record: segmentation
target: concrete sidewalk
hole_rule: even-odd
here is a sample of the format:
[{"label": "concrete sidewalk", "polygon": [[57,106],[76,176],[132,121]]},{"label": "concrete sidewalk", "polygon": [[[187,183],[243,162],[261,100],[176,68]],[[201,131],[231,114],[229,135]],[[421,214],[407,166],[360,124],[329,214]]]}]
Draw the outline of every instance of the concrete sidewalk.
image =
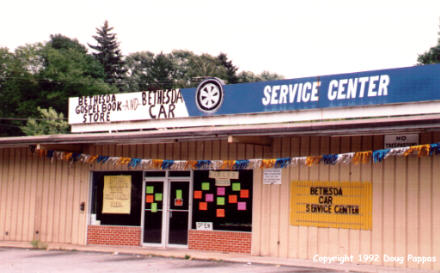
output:
[{"label": "concrete sidewalk", "polygon": [[[101,252],[125,254],[135,254],[149,256],[171,257],[175,258],[222,261],[245,263],[252,263],[276,265],[312,267],[322,269],[329,269],[350,272],[438,272],[436,271],[409,269],[396,268],[373,265],[357,264],[348,263],[340,264],[339,263],[325,264],[308,260],[269,257],[263,256],[254,256],[242,254],[213,252],[201,251],[177,248],[129,247],[122,247],[90,245],[86,246],[66,244],[49,244],[47,250],[72,250],[92,252]],[[21,242],[0,241],[0,247],[32,248],[31,243]]]}]

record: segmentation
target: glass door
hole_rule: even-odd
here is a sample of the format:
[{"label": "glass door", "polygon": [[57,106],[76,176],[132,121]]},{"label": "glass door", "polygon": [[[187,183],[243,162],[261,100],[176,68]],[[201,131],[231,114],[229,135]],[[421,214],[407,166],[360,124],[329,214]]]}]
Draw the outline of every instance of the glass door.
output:
[{"label": "glass door", "polygon": [[164,181],[147,181],[145,184],[145,199],[143,227],[143,243],[152,244],[162,244],[163,221],[164,209],[163,211],[164,195]]},{"label": "glass door", "polygon": [[170,245],[175,246],[187,246],[188,240],[188,229],[191,215],[189,212],[191,208],[191,203],[190,199],[191,195],[190,191],[191,177],[168,177],[168,172],[163,172],[163,177],[145,176],[144,181],[144,201],[143,218],[142,222],[143,228],[142,240],[143,244],[147,245],[166,246]]},{"label": "glass door", "polygon": [[187,245],[188,233],[189,211],[189,193],[190,185],[189,181],[170,181],[169,193],[168,220],[168,244],[179,245]]}]

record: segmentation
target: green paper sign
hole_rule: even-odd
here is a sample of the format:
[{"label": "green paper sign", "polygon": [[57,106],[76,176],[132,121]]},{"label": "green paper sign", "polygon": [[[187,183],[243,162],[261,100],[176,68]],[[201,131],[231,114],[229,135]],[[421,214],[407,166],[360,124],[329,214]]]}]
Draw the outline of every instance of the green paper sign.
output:
[{"label": "green paper sign", "polygon": [[176,199],[182,199],[182,190],[178,189],[177,191],[176,189]]},{"label": "green paper sign", "polygon": [[146,188],[146,192],[147,194],[151,194],[154,193],[154,186],[147,186]]},{"label": "green paper sign", "polygon": [[241,189],[241,184],[239,183],[232,183],[232,190],[235,191],[240,191]]},{"label": "green paper sign", "polygon": [[156,213],[157,211],[157,203],[151,203],[151,211],[152,213]]},{"label": "green paper sign", "polygon": [[162,193],[156,193],[155,196],[155,201],[162,201],[163,196]]},{"label": "green paper sign", "polygon": [[225,197],[217,197],[217,205],[224,205],[225,203]]},{"label": "green paper sign", "polygon": [[210,189],[210,183],[208,182],[202,182],[202,190],[205,190],[209,191]]}]

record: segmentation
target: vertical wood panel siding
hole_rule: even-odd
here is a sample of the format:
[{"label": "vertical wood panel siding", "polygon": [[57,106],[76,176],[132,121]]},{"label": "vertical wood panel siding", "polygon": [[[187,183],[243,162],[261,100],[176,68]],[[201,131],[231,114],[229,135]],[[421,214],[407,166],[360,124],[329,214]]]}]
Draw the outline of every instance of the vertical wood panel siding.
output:
[{"label": "vertical wood panel siding", "polygon": [[[381,163],[355,164],[330,166],[321,164],[313,167],[296,166],[283,170],[282,185],[262,185],[262,170],[256,170],[254,177],[254,192],[252,250],[252,255],[269,255],[305,259],[312,259],[315,254],[326,256],[376,254],[381,258],[372,264],[390,266],[440,270],[440,214],[437,210],[440,206],[440,156],[418,158],[415,154],[408,157],[390,157]],[[291,226],[287,220],[289,216],[286,212],[290,198],[290,182],[296,180],[337,181],[371,181],[373,185],[373,197],[372,230],[360,230]],[[306,137],[276,138],[273,147],[273,157],[317,155],[331,153],[344,153],[383,148],[383,136],[343,137]],[[415,256],[436,257],[438,262],[419,264],[406,260],[409,254]],[[420,134],[420,144],[440,142],[440,133]],[[383,261],[384,256],[404,256],[404,264]]]},{"label": "vertical wood panel siding", "polygon": [[[321,164],[310,168],[303,166],[293,166],[282,170],[282,185],[262,185],[262,169],[254,169],[252,242],[251,251],[252,255],[267,255],[291,258],[312,259],[315,254],[326,256],[343,255],[376,254],[382,258],[376,264],[391,266],[440,270],[440,262],[421,265],[404,260],[404,264],[383,262],[382,255],[397,256],[435,256],[440,260],[440,212],[440,156],[420,158],[411,156],[387,158],[382,164],[340,165],[330,166]],[[85,244],[87,215],[79,210],[81,201],[85,203],[88,212],[88,204],[90,172],[94,170],[126,170],[128,167],[115,167],[109,164],[102,165],[71,164],[57,160],[41,158],[24,148],[0,148],[0,240],[29,241],[36,239],[46,242]],[[275,138],[272,147],[255,145],[229,144],[225,140],[175,143],[171,144],[91,145],[85,149],[84,153],[145,158],[190,159],[232,159],[287,157],[349,152],[383,148],[383,136],[343,137],[314,137],[302,136]],[[289,225],[290,182],[294,180],[341,181],[371,181],[373,185],[373,208],[372,231],[294,226]],[[440,132],[420,135],[421,143],[440,142]]]},{"label": "vertical wood panel siding", "polygon": [[86,218],[86,212],[80,212],[80,202],[87,202],[89,187],[89,166],[79,164],[71,164],[57,160],[52,160],[45,158],[39,158],[36,154],[32,154],[27,148],[8,148],[0,150],[0,240],[7,241],[25,241],[39,240],[44,242],[55,243],[85,244]]}]

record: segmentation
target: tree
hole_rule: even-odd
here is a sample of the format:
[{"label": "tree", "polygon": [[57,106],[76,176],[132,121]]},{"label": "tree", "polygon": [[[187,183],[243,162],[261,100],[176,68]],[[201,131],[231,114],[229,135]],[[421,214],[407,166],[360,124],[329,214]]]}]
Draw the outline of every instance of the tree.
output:
[{"label": "tree", "polygon": [[34,118],[28,118],[26,126],[22,126],[21,129],[23,133],[29,136],[38,135],[44,135],[63,134],[68,133],[69,126],[67,122],[64,117],[63,113],[58,113],[51,107],[48,109],[37,107],[37,109],[40,115],[38,119]]},{"label": "tree", "polygon": [[131,54],[126,57],[127,76],[125,79],[125,85],[128,91],[142,91],[149,90],[149,83],[152,82],[152,78],[150,74],[150,69],[152,65],[154,58],[154,53],[146,51]]},{"label": "tree", "polygon": [[217,58],[222,66],[225,67],[226,71],[226,76],[225,80],[230,84],[233,84],[238,82],[238,78],[236,74],[238,67],[234,66],[225,53],[220,53]]},{"label": "tree", "polygon": [[[432,46],[429,50],[422,54],[419,54],[417,60],[419,65],[431,64],[440,63],[440,37],[437,39],[437,45],[433,47]],[[440,36],[440,33],[439,31],[438,34]]]},{"label": "tree", "polygon": [[56,34],[54,35],[50,35],[50,41],[48,42],[48,46],[53,47],[51,48],[59,50],[63,49],[67,50],[69,49],[73,49],[84,54],[87,54],[87,48],[83,45],[79,43],[77,39],[72,39],[68,37],[61,34]]},{"label": "tree", "polygon": [[121,52],[119,48],[119,44],[116,39],[116,34],[112,33],[113,27],[109,27],[108,22],[106,20],[101,28],[97,28],[97,35],[92,36],[97,41],[97,45],[88,45],[97,52],[93,54],[98,61],[103,65],[105,74],[105,80],[107,83],[116,85],[118,89],[122,90],[122,86],[123,80],[125,76],[126,70],[124,66],[123,58]]},{"label": "tree", "polygon": [[264,71],[260,74],[256,74],[252,72],[248,71],[243,71],[238,74],[238,82],[240,83],[253,82],[265,81],[278,80],[285,78],[284,77],[278,74],[269,72],[268,71]]},{"label": "tree", "polygon": [[105,74],[102,65],[91,56],[84,51],[84,47],[74,40],[66,41],[62,47],[52,47],[57,44],[58,37],[55,37],[55,41],[51,40],[43,47],[40,53],[44,61],[44,67],[39,74],[39,97],[36,105],[46,108],[53,107],[56,111],[67,115],[68,97],[86,96],[97,94],[115,93],[117,89],[105,83]]},{"label": "tree", "polygon": [[161,52],[161,53],[155,56],[151,63],[150,73],[150,77],[151,81],[148,85],[148,90],[161,90],[170,89],[174,87],[173,81],[174,79],[175,69],[171,60],[166,55]]},{"label": "tree", "polygon": [[0,135],[22,135],[20,128],[28,117],[35,117],[40,114],[37,107],[47,108],[52,107],[56,111],[67,115],[68,97],[74,97],[117,92],[117,89],[104,82],[105,75],[102,65],[91,55],[87,54],[86,48],[77,41],[61,35],[52,35],[50,41],[45,44],[40,43],[18,47],[14,52],[10,52],[6,49],[0,49],[0,100],[3,104],[0,108]]},{"label": "tree", "polygon": [[170,56],[176,68],[175,76],[176,74],[175,82],[176,86],[180,88],[187,87],[192,87],[196,86],[201,79],[208,77],[217,77],[223,79],[227,79],[227,71],[218,58],[208,54],[197,55],[190,51],[180,50],[176,50],[171,53]]},{"label": "tree", "polygon": [[0,107],[0,136],[20,135],[21,133],[19,126],[23,124],[22,120],[36,113],[36,102],[39,92],[37,76],[43,67],[43,62],[37,53],[42,48],[42,44],[35,44],[16,48],[15,52],[10,52],[5,48],[0,49],[0,100],[2,103],[2,107]]}]

